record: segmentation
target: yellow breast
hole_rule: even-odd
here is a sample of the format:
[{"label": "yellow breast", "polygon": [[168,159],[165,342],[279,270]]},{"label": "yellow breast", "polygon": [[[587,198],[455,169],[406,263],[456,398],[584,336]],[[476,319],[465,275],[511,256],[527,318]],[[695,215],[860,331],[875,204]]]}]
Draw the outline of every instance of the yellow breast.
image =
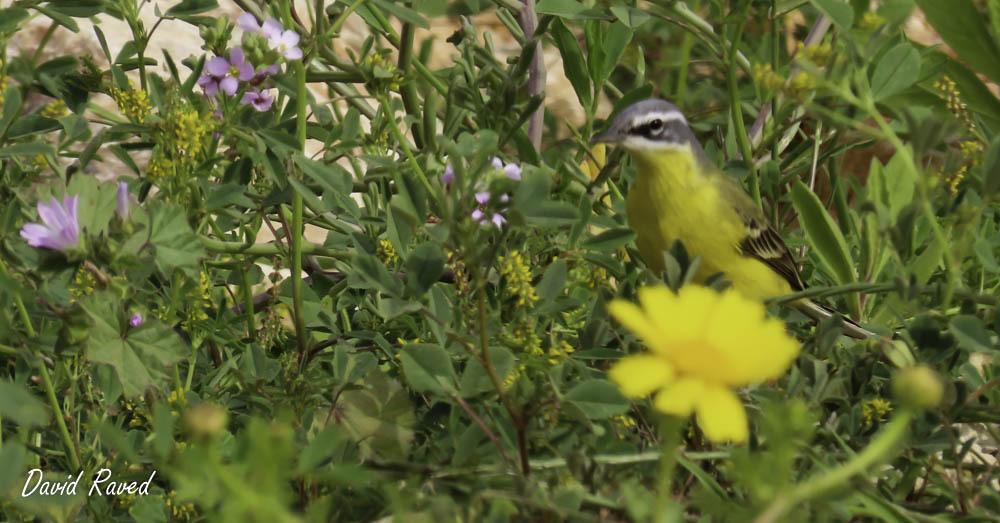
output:
[{"label": "yellow breast", "polygon": [[663,254],[675,240],[681,240],[691,257],[702,256],[702,262],[694,278],[699,281],[722,271],[737,290],[749,297],[759,299],[788,293],[792,288],[783,278],[758,259],[746,256],[740,252],[739,245],[746,233],[745,225],[731,205],[723,200],[716,184],[707,174],[702,172],[693,155],[685,150],[631,152],[639,173],[628,195],[626,205],[630,227],[637,232],[637,245],[645,262],[657,275],[664,270]]}]

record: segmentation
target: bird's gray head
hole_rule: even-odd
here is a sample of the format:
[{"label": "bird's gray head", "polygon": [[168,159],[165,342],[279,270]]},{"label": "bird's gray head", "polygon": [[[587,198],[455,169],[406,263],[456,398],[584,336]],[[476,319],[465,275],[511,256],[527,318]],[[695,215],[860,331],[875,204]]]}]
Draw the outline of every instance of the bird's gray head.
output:
[{"label": "bird's gray head", "polygon": [[606,143],[619,144],[629,151],[638,152],[673,149],[689,149],[696,154],[701,153],[701,147],[680,110],[672,103],[659,99],[648,99],[628,106],[615,117],[606,131],[593,137],[590,143]]}]

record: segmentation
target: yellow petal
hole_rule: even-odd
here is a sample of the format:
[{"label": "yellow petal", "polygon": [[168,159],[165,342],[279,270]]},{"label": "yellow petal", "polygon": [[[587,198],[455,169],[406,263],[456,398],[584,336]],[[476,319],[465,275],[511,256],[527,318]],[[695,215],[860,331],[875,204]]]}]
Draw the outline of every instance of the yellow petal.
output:
[{"label": "yellow petal", "polygon": [[654,401],[654,407],[661,412],[682,417],[689,416],[694,409],[706,386],[700,381],[689,378],[680,378],[658,393]]},{"label": "yellow petal", "polygon": [[744,407],[736,395],[729,389],[719,386],[709,386],[704,388],[697,401],[696,409],[698,425],[709,440],[716,443],[730,442],[743,443],[748,439],[748,423]]},{"label": "yellow petal", "polygon": [[647,346],[651,346],[657,343],[662,336],[660,330],[654,325],[649,320],[640,308],[632,303],[625,300],[614,300],[608,304],[608,312],[612,316],[625,327],[641,338]]},{"label": "yellow petal", "polygon": [[644,397],[652,392],[669,384],[674,379],[674,372],[672,367],[666,359],[650,354],[628,356],[622,359],[609,370],[609,376],[621,389],[624,395],[630,398]]}]

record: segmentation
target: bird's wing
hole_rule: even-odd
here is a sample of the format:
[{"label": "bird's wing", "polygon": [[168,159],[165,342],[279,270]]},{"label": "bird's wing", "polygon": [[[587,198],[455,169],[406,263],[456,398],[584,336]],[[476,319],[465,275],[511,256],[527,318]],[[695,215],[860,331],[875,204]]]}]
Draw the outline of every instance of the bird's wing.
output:
[{"label": "bird's wing", "polygon": [[738,210],[737,211],[743,219],[746,229],[746,235],[739,244],[739,248],[742,254],[756,258],[763,262],[788,281],[794,291],[805,290],[805,285],[800,276],[794,260],[784,241],[762,216],[748,216]]},{"label": "bird's wing", "polygon": [[721,179],[718,183],[724,200],[731,205],[742,220],[745,228],[745,235],[737,247],[741,254],[755,258],[763,262],[788,281],[794,291],[804,290],[806,286],[799,275],[794,259],[782,238],[771,226],[766,217],[737,182],[720,170],[715,169],[713,175]]}]

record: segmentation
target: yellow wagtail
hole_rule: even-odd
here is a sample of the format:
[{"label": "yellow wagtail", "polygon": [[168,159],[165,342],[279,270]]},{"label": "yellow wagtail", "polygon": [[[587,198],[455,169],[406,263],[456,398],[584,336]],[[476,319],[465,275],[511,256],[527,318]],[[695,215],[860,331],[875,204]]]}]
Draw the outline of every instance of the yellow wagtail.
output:
[{"label": "yellow wagtail", "polygon": [[[737,182],[718,168],[709,160],[682,113],[675,105],[661,99],[649,99],[628,106],[613,119],[609,128],[592,139],[592,143],[618,144],[630,153],[637,170],[637,176],[628,193],[626,207],[629,225],[637,234],[637,246],[645,262],[658,275],[664,270],[663,254],[675,240],[680,240],[690,254],[702,257],[695,276],[698,281],[722,272],[736,290],[748,297],[761,300],[806,289],[794,260],[784,241],[771,226],[763,213]],[[833,311],[808,298],[791,304],[812,318],[819,320],[832,316]],[[860,339],[874,334],[845,318],[845,334]]]}]

